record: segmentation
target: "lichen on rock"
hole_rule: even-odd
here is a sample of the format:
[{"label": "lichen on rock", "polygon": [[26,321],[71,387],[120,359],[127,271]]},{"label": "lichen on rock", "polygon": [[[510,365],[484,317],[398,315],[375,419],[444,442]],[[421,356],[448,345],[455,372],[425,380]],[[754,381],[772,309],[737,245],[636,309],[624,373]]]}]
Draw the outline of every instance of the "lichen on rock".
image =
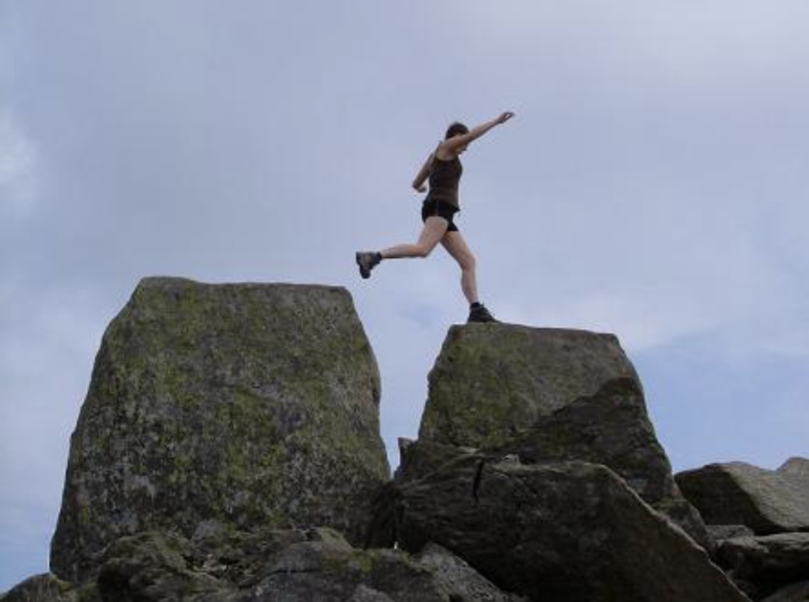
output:
[{"label": "lichen on rock", "polygon": [[58,576],[76,581],[88,575],[103,547],[119,537],[148,530],[168,529],[190,536],[203,521],[215,519],[239,529],[259,525],[290,526],[328,525],[345,532],[351,541],[362,541],[369,497],[389,478],[389,468],[379,430],[380,378],[375,358],[347,291],[337,287],[270,284],[209,285],[173,278],[152,278],[143,280],[124,309],[108,327],[97,356],[90,387],[72,441],[62,509],[52,547],[51,568]]}]

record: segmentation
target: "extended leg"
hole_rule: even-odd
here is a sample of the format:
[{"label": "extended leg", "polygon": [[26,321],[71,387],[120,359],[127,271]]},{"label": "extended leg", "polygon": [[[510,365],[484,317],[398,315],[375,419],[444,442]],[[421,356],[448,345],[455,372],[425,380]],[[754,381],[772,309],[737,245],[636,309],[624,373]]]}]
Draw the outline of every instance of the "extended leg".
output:
[{"label": "extended leg", "polygon": [[476,260],[473,254],[469,248],[464,238],[460,232],[456,231],[452,232],[447,232],[441,241],[443,245],[450,255],[456,260],[460,267],[462,272],[461,277],[461,284],[463,292],[470,305],[479,302],[477,287],[476,272]]},{"label": "extended leg", "polygon": [[435,247],[442,239],[447,231],[448,225],[447,220],[436,216],[427,218],[418,240],[416,244],[401,244],[384,250],[380,253],[382,259],[389,259],[419,257],[425,258],[430,254]]},{"label": "extended leg", "polygon": [[446,233],[448,226],[448,221],[440,217],[429,217],[426,221],[418,240],[415,244],[401,244],[379,252],[357,252],[356,261],[359,267],[361,276],[366,279],[370,277],[372,269],[383,259],[389,259],[419,257],[427,257]]}]

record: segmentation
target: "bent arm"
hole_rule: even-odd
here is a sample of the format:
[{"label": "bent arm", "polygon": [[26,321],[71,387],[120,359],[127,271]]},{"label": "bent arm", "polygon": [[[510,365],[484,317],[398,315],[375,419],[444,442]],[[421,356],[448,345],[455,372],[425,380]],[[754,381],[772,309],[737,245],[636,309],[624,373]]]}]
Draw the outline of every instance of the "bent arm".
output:
[{"label": "bent arm", "polygon": [[479,138],[498,125],[502,124],[514,117],[514,112],[504,112],[494,119],[472,128],[468,133],[456,136],[442,142],[441,146],[443,150],[454,154],[458,149],[466,146],[473,141]]},{"label": "bent arm", "polygon": [[415,190],[419,192],[425,192],[426,188],[425,183],[429,176],[433,158],[433,154],[431,153],[423,165],[413,181],[412,185]]}]

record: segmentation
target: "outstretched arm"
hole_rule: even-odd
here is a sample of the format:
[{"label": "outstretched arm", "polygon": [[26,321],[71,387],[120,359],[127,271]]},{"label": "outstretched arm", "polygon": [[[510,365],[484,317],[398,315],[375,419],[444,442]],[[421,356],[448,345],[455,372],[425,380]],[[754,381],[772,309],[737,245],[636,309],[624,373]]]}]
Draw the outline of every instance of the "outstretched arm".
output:
[{"label": "outstretched arm", "polygon": [[427,188],[425,184],[430,173],[430,170],[433,158],[433,154],[431,153],[416,176],[412,184],[413,188],[420,193],[426,192]]},{"label": "outstretched arm", "polygon": [[473,141],[479,138],[498,125],[503,124],[515,116],[513,112],[508,111],[501,114],[496,118],[473,128],[467,133],[453,137],[441,143],[441,150],[454,154],[461,148],[466,146]]}]

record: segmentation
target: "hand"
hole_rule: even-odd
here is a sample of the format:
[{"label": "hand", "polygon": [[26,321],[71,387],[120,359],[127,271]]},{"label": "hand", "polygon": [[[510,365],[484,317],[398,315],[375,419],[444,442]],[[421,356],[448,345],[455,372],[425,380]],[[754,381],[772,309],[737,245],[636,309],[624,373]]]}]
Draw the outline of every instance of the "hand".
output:
[{"label": "hand", "polygon": [[427,190],[427,186],[423,184],[419,186],[413,186],[416,191],[420,193],[425,193]]},{"label": "hand", "polygon": [[498,124],[502,124],[514,117],[516,115],[512,112],[508,111],[503,113],[499,116],[495,120]]}]

